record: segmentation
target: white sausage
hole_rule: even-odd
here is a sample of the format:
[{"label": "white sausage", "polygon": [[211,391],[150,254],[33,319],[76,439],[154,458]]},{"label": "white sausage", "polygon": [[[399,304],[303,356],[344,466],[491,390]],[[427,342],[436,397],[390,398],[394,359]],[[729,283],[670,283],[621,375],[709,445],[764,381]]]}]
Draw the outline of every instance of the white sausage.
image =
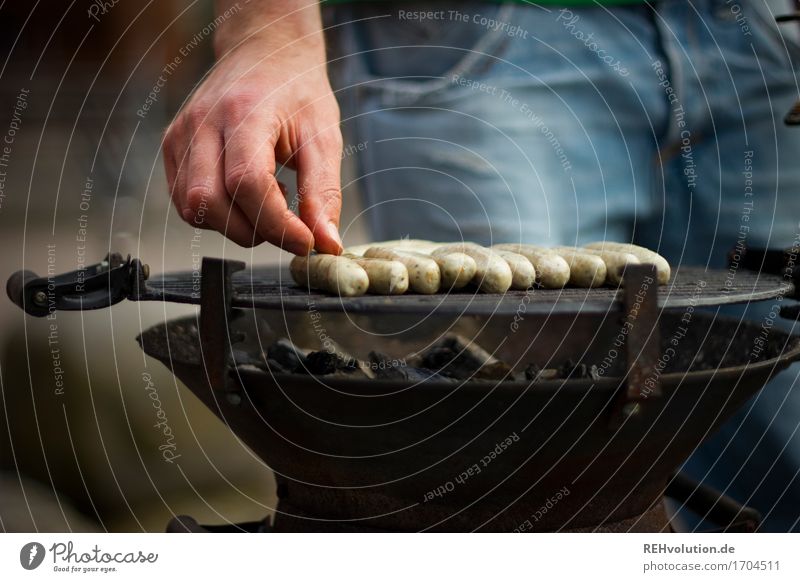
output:
[{"label": "white sausage", "polygon": [[406,266],[402,263],[398,261],[372,258],[366,258],[346,253],[343,256],[354,261],[366,271],[369,278],[369,286],[368,291],[375,294],[388,295],[403,294],[408,290],[409,284],[409,275]]},{"label": "white sausage", "polygon": [[521,254],[506,250],[500,249],[491,249],[507,262],[512,272],[512,283],[511,288],[518,290],[527,290],[535,283],[536,277],[536,271],[531,261]]},{"label": "white sausage", "polygon": [[633,244],[601,241],[584,245],[587,249],[608,250],[629,253],[637,257],[641,263],[650,264],[655,264],[657,271],[659,284],[665,284],[669,281],[671,270],[669,263],[664,257],[653,251]]},{"label": "white sausage", "polygon": [[586,252],[598,256],[605,262],[607,269],[606,279],[609,284],[618,286],[622,284],[624,272],[628,265],[633,264],[639,264],[641,260],[631,253],[608,250],[597,250],[593,249],[579,248],[579,252]]},{"label": "white sausage", "polygon": [[369,279],[366,271],[352,260],[345,257],[325,254],[315,254],[307,256],[295,256],[290,263],[290,269],[292,276],[296,283],[313,289],[317,289],[344,296],[359,296],[365,294],[369,286]]},{"label": "white sausage", "polygon": [[533,245],[508,243],[495,245],[491,249],[510,251],[522,255],[531,262],[535,270],[538,284],[545,288],[555,289],[564,287],[570,280],[570,268],[566,260],[550,249]]},{"label": "white sausage", "polygon": [[439,266],[441,275],[441,285],[443,290],[460,289],[467,285],[473,278],[477,269],[476,261],[467,254],[454,252],[443,256],[433,257],[437,262]]},{"label": "white sausage", "polygon": [[373,246],[364,252],[364,257],[399,261],[404,264],[408,271],[410,288],[415,292],[425,294],[433,294],[439,291],[441,284],[441,276],[438,263],[431,257],[420,253],[409,252],[398,249],[390,249]]},{"label": "white sausage", "polygon": [[455,253],[465,253],[474,259],[476,263],[476,272],[473,278],[473,282],[480,291],[488,293],[505,293],[511,286],[513,277],[511,269],[506,261],[493,251],[473,243],[450,243],[439,246],[431,252],[431,256],[437,257]]},{"label": "white sausage", "polygon": [[570,283],[575,286],[585,288],[590,288],[602,286],[606,282],[607,270],[606,265],[602,258],[571,247],[555,247],[553,250],[565,259],[569,265],[570,269]]}]

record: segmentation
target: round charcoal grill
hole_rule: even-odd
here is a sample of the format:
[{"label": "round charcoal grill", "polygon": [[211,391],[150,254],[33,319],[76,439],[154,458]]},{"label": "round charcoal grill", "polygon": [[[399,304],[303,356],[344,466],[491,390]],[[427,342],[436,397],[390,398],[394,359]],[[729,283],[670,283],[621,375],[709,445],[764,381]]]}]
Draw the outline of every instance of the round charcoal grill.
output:
[{"label": "round charcoal grill", "polygon": [[[8,295],[29,314],[43,316],[51,309],[95,309],[126,299],[200,304],[200,317],[171,321],[145,331],[138,339],[145,352],[161,361],[275,471],[280,501],[273,521],[240,526],[239,530],[329,531],[670,531],[663,505],[664,491],[717,522],[721,530],[751,531],[758,526],[758,513],[674,474],[689,454],[772,376],[800,358],[800,340],[774,329],[764,339],[760,323],[723,319],[695,308],[773,299],[781,302],[783,316],[797,319],[797,309],[782,299],[795,297],[797,277],[792,253],[747,251],[736,269],[718,271],[678,267],[669,285],[657,287],[652,265],[629,268],[624,289],[531,290],[497,295],[461,293],[420,296],[338,298],[311,293],[292,284],[284,270],[245,267],[239,262],[204,259],[202,274],[178,273],[148,278],[146,266],[114,255],[80,275],[66,274],[51,282],[24,271],[9,279]],[[266,359],[267,346],[283,337],[309,349],[321,349],[320,328],[344,351],[361,360],[376,350],[398,360],[432,345],[445,332],[468,337],[511,368],[506,377],[490,379],[365,379],[342,373],[320,375],[276,372]],[[523,379],[522,370],[531,365],[541,369],[568,369],[564,376]],[[171,531],[202,530],[192,519],[179,517],[169,526]]]}]

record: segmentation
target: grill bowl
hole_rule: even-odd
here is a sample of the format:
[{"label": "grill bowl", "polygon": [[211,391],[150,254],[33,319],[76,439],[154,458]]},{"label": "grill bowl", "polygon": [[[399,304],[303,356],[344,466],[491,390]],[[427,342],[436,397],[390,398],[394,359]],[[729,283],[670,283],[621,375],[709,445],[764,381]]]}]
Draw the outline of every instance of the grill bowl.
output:
[{"label": "grill bowl", "polygon": [[[622,354],[617,357],[601,380],[424,382],[417,383],[332,376],[276,375],[265,369],[260,351],[281,335],[288,335],[301,346],[314,348],[305,315],[251,310],[232,326],[247,339],[234,347],[235,364],[230,381],[240,389],[241,403],[209,388],[194,317],[150,328],[138,338],[145,352],[163,362],[276,473],[282,499],[276,528],[322,531],[345,524],[388,530],[513,531],[526,519],[536,531],[589,528],[604,523],[635,520],[660,500],[667,481],[688,455],[775,374],[800,357],[800,340],[773,328],[758,359],[752,350],[762,331],[760,324],[695,312],[688,327],[681,312],[663,312],[660,320],[663,347],[685,327],[688,332],[660,376],[662,396],[645,400],[639,411],[616,430],[609,425],[611,407],[624,387]],[[509,336],[510,320],[473,318],[405,320],[406,332],[381,334],[381,329],[397,330],[393,318],[326,314],[326,325],[341,346],[360,358],[375,348],[397,357],[427,345],[446,329],[472,335],[486,349],[519,368],[530,362],[552,368],[569,359],[599,366],[609,354],[620,331],[620,320],[611,315],[548,316],[546,323],[533,317]],[[562,491],[556,510],[541,512]]]}]

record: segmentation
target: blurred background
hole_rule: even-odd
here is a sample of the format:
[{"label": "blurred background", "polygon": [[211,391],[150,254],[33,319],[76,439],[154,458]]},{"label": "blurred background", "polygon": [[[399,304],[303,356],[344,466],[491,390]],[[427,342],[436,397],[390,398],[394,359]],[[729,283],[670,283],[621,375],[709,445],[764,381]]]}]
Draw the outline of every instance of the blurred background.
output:
[{"label": "blurred background", "polygon": [[[166,125],[212,63],[213,0],[128,2],[102,1],[0,3],[0,238],[0,275],[4,281],[15,270],[28,269],[42,275],[67,272],[98,262],[111,250],[141,258],[155,272],[191,270],[199,255],[238,258],[254,264],[276,262],[287,257],[275,248],[242,249],[207,230],[193,242],[194,230],[179,219],[168,198],[159,145]],[[159,363],[144,356],[134,338],[143,330],[169,319],[194,312],[194,308],[169,304],[124,302],[111,309],[88,312],[58,312],[55,320],[28,318],[2,294],[0,318],[0,531],[162,531],[173,514],[190,514],[203,524],[257,520],[270,513],[276,501],[271,471]],[[366,240],[354,193],[345,187],[344,238],[348,245]],[[167,463],[158,447],[164,444],[155,397],[174,436],[174,451],[180,462]],[[292,178],[286,171],[284,180],[293,192]]]}]

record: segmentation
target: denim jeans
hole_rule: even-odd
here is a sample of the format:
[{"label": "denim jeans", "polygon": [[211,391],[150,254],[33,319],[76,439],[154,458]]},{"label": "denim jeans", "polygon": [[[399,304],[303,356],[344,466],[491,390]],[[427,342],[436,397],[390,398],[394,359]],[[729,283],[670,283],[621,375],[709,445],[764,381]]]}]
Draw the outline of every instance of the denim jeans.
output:
[{"label": "denim jeans", "polygon": [[[658,250],[674,263],[723,268],[726,252],[740,240],[754,246],[789,247],[797,239],[800,220],[800,129],[783,126],[782,119],[799,95],[793,65],[800,55],[795,28],[778,28],[771,12],[789,12],[791,1],[666,0],[647,6],[564,8],[464,2],[374,2],[331,7],[325,11],[332,81],[342,107],[346,143],[362,145],[356,156],[357,178],[342,193],[361,192],[371,233],[378,240],[408,236],[427,239],[579,244],[595,240],[633,241]],[[791,392],[798,369],[793,367],[774,382],[686,465],[689,472],[769,512],[767,529],[796,528],[800,509],[800,484],[794,477],[800,466],[800,397]],[[718,460],[722,450],[738,462],[759,445],[764,467],[749,459],[749,469],[734,475],[738,466]]]}]

